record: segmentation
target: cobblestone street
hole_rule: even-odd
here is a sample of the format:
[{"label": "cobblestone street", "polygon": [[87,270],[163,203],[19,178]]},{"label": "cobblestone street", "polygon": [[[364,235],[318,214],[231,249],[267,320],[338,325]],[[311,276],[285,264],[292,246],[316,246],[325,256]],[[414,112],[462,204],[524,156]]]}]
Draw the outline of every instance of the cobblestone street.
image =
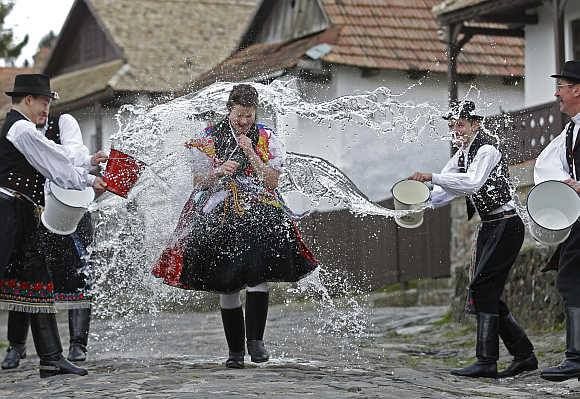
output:
[{"label": "cobblestone street", "polygon": [[[224,369],[223,362],[227,351],[219,313],[160,314],[155,316],[143,316],[133,321],[94,321],[90,339],[89,361],[84,364],[90,371],[87,377],[62,376],[41,380],[37,374],[38,358],[34,354],[31,336],[28,345],[29,355],[17,370],[2,371],[0,391],[5,398],[68,398],[79,397],[102,398],[191,398],[254,397],[299,398],[497,398],[502,397],[525,398],[572,397],[580,392],[578,380],[558,384],[541,381],[538,372],[529,373],[518,378],[498,381],[490,379],[460,379],[449,374],[448,369],[470,362],[474,352],[473,329],[469,326],[440,322],[446,309],[442,307],[398,308],[377,308],[369,311],[371,326],[365,335],[358,338],[336,332],[321,331],[316,311],[301,305],[271,307],[266,337],[273,358],[270,362],[258,365],[248,362],[244,370]],[[542,367],[558,361],[563,347],[563,332],[533,337]],[[67,324],[60,322],[60,329],[66,353],[68,347]],[[0,335],[5,338],[6,312],[0,316]],[[502,347],[502,367],[509,360]]]}]

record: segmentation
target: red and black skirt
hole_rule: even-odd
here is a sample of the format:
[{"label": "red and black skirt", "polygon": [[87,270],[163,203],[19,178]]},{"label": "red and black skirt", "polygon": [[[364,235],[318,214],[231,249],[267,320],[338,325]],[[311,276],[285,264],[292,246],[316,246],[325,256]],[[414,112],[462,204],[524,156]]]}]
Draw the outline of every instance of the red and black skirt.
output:
[{"label": "red and black skirt", "polygon": [[295,224],[284,212],[282,208],[273,204],[258,201],[250,202],[242,209],[236,209],[226,200],[210,213],[204,214],[196,211],[191,198],[184,208],[176,232],[176,243],[164,250],[152,271],[155,276],[162,279],[166,284],[188,290],[199,290],[223,293],[235,292],[247,286],[253,286],[266,282],[296,282],[314,270],[318,263],[303,241]]},{"label": "red and black skirt", "polygon": [[54,285],[44,257],[47,230],[41,225],[35,206],[24,200],[0,195],[0,309],[34,313],[54,313]]}]

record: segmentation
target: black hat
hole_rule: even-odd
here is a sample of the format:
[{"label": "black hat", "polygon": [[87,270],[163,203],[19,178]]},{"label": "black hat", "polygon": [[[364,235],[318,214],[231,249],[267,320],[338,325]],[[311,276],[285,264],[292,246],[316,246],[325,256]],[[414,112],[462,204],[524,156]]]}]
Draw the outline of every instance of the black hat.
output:
[{"label": "black hat", "polygon": [[48,76],[43,74],[20,74],[15,76],[13,91],[5,92],[6,95],[10,96],[33,95],[45,96],[54,99],[58,99],[58,94],[50,90],[50,81]]},{"label": "black hat", "polygon": [[560,74],[551,75],[551,77],[556,78],[564,79],[576,83],[580,83],[580,61],[572,60],[574,61],[567,61],[564,65]]},{"label": "black hat", "polygon": [[475,103],[472,101],[463,101],[459,102],[455,102],[451,105],[449,110],[443,117],[443,119],[448,120],[455,120],[463,118],[469,120],[482,120],[485,118],[472,112],[475,111]]}]

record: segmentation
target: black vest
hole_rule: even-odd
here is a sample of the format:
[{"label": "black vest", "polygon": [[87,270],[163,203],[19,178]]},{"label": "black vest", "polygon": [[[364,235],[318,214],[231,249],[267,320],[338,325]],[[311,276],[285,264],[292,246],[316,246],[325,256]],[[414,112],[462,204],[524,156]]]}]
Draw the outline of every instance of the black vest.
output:
[{"label": "black vest", "polygon": [[56,117],[50,116],[47,123],[47,128],[45,134],[46,137],[57,144],[61,144],[60,135],[59,120],[59,116]]},{"label": "black vest", "polygon": [[0,187],[5,187],[19,192],[27,196],[39,205],[44,205],[44,188],[45,178],[29,163],[21,152],[17,150],[11,142],[6,137],[9,130],[18,120],[27,120],[22,114],[14,110],[12,110],[7,113],[5,121],[0,132]]},{"label": "black vest", "polygon": [[[512,197],[510,193],[509,178],[509,172],[508,167],[502,154],[499,162],[492,171],[483,185],[471,198],[480,216],[485,215],[510,201]],[[482,132],[478,132],[471,145],[467,157],[467,162],[466,167],[468,168],[480,148],[484,145],[491,145],[497,148],[497,139]]]},{"label": "black vest", "polygon": [[[228,118],[226,117],[213,127],[210,130],[210,135],[214,141],[214,144],[216,152],[216,157],[223,161],[230,160],[237,161],[240,165],[236,173],[237,174],[243,173],[251,164],[249,160],[241,148],[237,144],[230,127]],[[259,138],[259,134],[257,126],[254,124],[247,135],[251,140],[254,148],[256,148]]]},{"label": "black vest", "polygon": [[580,151],[578,151],[578,147],[580,142],[580,133],[579,133],[573,146],[572,143],[573,137],[573,133],[575,125],[572,120],[568,125],[566,133],[566,156],[567,162],[569,169],[569,173],[571,178],[576,180],[580,179]]}]

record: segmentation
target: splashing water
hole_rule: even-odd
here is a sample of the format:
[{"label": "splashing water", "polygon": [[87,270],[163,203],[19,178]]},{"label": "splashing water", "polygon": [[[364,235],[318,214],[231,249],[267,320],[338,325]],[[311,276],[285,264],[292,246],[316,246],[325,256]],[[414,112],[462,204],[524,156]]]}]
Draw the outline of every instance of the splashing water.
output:
[{"label": "splashing water", "polygon": [[[170,238],[182,208],[193,188],[192,167],[198,171],[209,166],[193,162],[183,143],[202,134],[207,119],[215,119],[216,112],[225,115],[225,106],[232,84],[219,82],[203,90],[151,108],[128,105],[122,107],[116,117],[119,127],[118,131],[112,138],[112,146],[146,163],[147,167],[126,200],[109,194],[104,195],[94,207],[95,243],[90,249],[96,270],[94,310],[98,316],[115,318],[142,313],[155,314],[163,310],[198,309],[206,302],[215,300],[216,294],[180,290],[165,286],[150,274],[150,269]],[[298,91],[292,88],[292,82],[275,82],[269,85],[252,84],[259,92],[262,108],[278,120],[284,115],[292,115],[320,123],[349,123],[353,121],[386,137],[396,130],[403,133],[402,142],[418,141],[424,134],[447,140],[447,132],[441,137],[434,128],[442,111],[431,105],[405,102],[385,88],[379,88],[371,92],[341,97],[327,102],[313,103],[302,100]],[[357,353],[353,338],[363,338],[369,329],[369,310],[363,306],[364,291],[345,277],[327,272],[322,266],[321,270],[287,291],[290,301],[302,298],[314,303],[317,316],[311,325],[298,327],[322,336],[329,335],[345,339],[345,358]],[[373,203],[339,170],[323,158],[289,152],[286,171],[281,180],[279,191],[299,190],[317,205],[323,199],[360,215],[402,216],[408,212],[387,209]],[[275,129],[281,136],[293,134],[286,126],[280,125]],[[326,289],[330,286],[341,293],[341,300],[334,299]],[[288,337],[301,335],[296,331]]]}]

